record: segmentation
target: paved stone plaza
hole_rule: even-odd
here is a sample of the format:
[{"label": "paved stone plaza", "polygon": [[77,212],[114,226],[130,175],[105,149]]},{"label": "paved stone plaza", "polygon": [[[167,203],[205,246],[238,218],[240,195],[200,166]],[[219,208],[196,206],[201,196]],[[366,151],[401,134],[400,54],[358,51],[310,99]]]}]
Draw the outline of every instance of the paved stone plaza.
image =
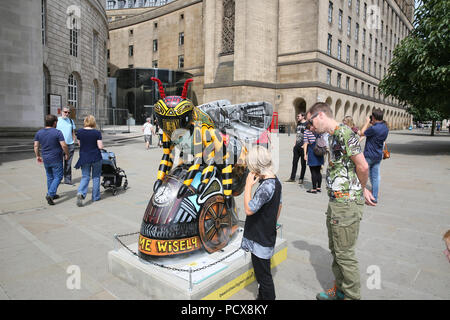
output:
[{"label": "paved stone plaza", "polygon": [[[76,206],[76,194],[81,175],[80,170],[74,170],[75,186],[61,185],[58,191],[61,197],[55,206],[49,206],[45,200],[46,182],[44,168],[36,163],[33,152],[1,154],[0,181],[0,299],[147,299],[139,291],[108,272],[107,252],[113,249],[113,235],[138,231],[156,176],[162,149],[145,150],[142,137],[117,142],[120,136],[104,136],[106,148],[116,153],[119,166],[126,171],[130,188],[114,196],[102,189],[102,200],[93,204],[88,193],[86,205],[80,208]],[[397,131],[390,134],[387,141],[392,157],[382,163],[380,201],[378,207],[365,207],[357,248],[360,267],[363,299],[450,299],[450,265],[443,254],[444,246],[442,235],[450,226],[450,135],[446,133],[431,137],[427,131]],[[307,194],[305,189],[310,187],[310,173],[308,168],[304,188],[295,183],[283,183],[283,208],[280,218],[283,228],[283,237],[288,240],[288,258],[273,270],[277,299],[315,299],[316,293],[333,285],[324,212],[327,206],[327,194]],[[277,176],[284,182],[291,170],[293,135],[281,134],[280,139],[280,168]],[[68,266],[78,266],[81,273],[81,289],[68,289]],[[232,299],[255,300],[256,286],[255,282],[233,296]],[[375,284],[373,271],[380,271],[380,289],[372,288]],[[242,195],[237,200],[238,207],[242,207]],[[137,242],[137,238],[127,239],[128,243]],[[242,208],[239,215],[241,219],[245,219]],[[79,158],[76,151],[74,162]]]}]

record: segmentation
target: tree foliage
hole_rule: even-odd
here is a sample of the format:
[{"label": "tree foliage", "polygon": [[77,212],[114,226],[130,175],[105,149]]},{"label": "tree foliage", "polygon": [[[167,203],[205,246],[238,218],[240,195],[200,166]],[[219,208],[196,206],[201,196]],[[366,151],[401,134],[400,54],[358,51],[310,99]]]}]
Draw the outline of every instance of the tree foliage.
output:
[{"label": "tree foliage", "polygon": [[393,96],[405,105],[409,105],[408,111],[422,120],[439,120],[450,116],[450,0],[422,0],[417,10],[412,32],[395,48],[388,72],[378,87],[383,94]]}]

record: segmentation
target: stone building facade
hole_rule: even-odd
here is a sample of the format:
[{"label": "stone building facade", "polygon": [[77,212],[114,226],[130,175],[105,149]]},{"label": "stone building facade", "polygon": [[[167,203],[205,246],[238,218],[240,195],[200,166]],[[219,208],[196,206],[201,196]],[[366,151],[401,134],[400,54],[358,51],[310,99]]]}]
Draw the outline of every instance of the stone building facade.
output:
[{"label": "stone building facade", "polygon": [[2,58],[0,77],[0,101],[3,100],[0,111],[0,132],[4,135],[17,135],[30,133],[43,126],[45,114],[58,112],[56,108],[50,109],[50,95],[60,101],[60,106],[73,105],[72,117],[80,123],[83,116],[89,113],[101,117],[102,111],[106,106],[106,83],[107,77],[106,46],[108,34],[108,27],[104,1],[96,0],[41,0],[37,1],[7,0],[1,3],[2,50],[0,54]]},{"label": "stone building facade", "polygon": [[[262,100],[271,102],[278,113],[280,125],[293,127],[296,113],[306,110],[318,100],[330,103],[338,121],[346,115],[352,115],[357,125],[361,125],[375,107],[385,110],[385,118],[392,129],[404,128],[410,124],[411,118],[396,100],[378,94],[378,83],[387,72],[394,48],[412,29],[414,0],[176,0],[166,5],[133,15],[131,9],[127,10],[128,17],[110,22],[109,57],[109,69],[112,75],[117,68],[138,67],[154,67],[184,70],[194,75],[194,89],[200,103],[218,99],[227,99],[234,103]],[[113,15],[115,10],[109,10],[106,15]]]}]

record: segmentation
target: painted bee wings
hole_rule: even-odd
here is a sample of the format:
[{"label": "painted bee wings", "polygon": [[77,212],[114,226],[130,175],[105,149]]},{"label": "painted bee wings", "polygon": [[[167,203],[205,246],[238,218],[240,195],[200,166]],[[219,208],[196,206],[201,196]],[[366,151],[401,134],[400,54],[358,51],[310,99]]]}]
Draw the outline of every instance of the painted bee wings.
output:
[{"label": "painted bee wings", "polygon": [[256,141],[261,135],[271,124],[273,112],[273,106],[267,102],[252,102],[237,104],[232,104],[227,100],[217,100],[198,106],[201,110],[208,114],[214,122],[216,128],[223,133],[234,135],[243,141],[250,142]]}]

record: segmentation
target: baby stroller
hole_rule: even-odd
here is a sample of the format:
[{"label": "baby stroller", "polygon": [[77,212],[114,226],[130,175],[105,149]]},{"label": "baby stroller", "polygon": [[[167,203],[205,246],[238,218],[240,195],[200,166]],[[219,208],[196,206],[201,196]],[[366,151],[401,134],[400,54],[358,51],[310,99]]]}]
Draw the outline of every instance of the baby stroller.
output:
[{"label": "baby stroller", "polygon": [[107,190],[111,189],[113,195],[117,195],[118,189],[122,184],[122,179],[125,178],[124,184],[123,185],[123,189],[126,190],[128,186],[127,175],[126,177],[125,171],[120,168],[116,166],[116,159],[115,154],[104,149],[101,150],[102,160],[102,171],[101,175],[103,178],[101,185]]}]

